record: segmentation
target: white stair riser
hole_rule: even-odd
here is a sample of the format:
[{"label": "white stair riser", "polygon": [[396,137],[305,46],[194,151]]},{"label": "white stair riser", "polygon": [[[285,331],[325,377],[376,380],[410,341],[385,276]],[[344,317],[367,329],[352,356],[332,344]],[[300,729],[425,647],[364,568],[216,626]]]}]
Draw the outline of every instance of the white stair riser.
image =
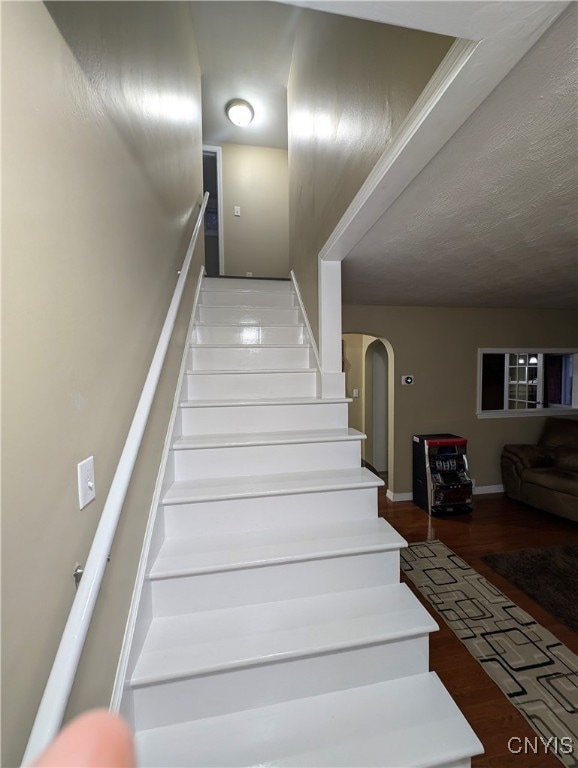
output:
[{"label": "white stair riser", "polygon": [[369,553],[295,562],[171,578],[151,580],[152,610],[155,617],[177,615],[191,612],[281,600],[399,582],[399,549],[383,552]]},{"label": "white stair riser", "polygon": [[216,291],[201,291],[200,298],[200,306],[236,306],[269,307],[295,307],[295,297],[292,292],[282,291],[251,291],[236,290]]},{"label": "white stair riser", "polygon": [[222,477],[276,474],[305,471],[314,465],[318,471],[353,468],[358,467],[361,460],[360,440],[348,440],[344,441],[248,446],[174,450],[175,480],[211,479]]},{"label": "white stair riser", "polygon": [[228,348],[210,347],[206,348],[195,346],[189,350],[189,368],[196,370],[245,370],[303,368],[310,368],[310,347],[305,346],[299,347],[250,347]]},{"label": "white stair riser", "polygon": [[247,405],[240,407],[219,406],[180,408],[181,435],[199,435],[289,431],[304,430],[338,429],[347,427],[348,413],[347,403],[328,403],[324,405],[322,401],[314,404],[260,405]]},{"label": "white stair riser", "polygon": [[149,686],[137,687],[132,691],[136,729],[144,729],[249,709],[298,698],[385,681],[428,671],[428,635],[386,643],[283,661],[185,679],[164,682]]},{"label": "white stair riser", "polygon": [[312,397],[316,395],[316,381],[317,377],[315,371],[305,371],[288,373],[226,373],[187,375],[188,399],[193,400],[227,400],[293,397]]},{"label": "white stair riser", "polygon": [[296,324],[298,320],[298,308],[286,308],[216,307],[198,306],[198,319],[203,323],[210,323],[233,324],[238,323],[247,325],[274,324]]},{"label": "white stair riser", "polygon": [[304,342],[304,329],[302,325],[288,326],[264,326],[236,325],[196,325],[193,330],[192,343],[205,344],[297,344]]},{"label": "white stair riser", "polygon": [[286,292],[292,292],[292,284],[290,280],[244,279],[246,278],[205,278],[202,288],[207,291],[240,290],[262,291],[269,292],[273,291]]},{"label": "white stair riser", "polygon": [[279,528],[304,524],[311,525],[332,522],[374,519],[376,515],[377,488],[364,488],[350,490],[276,496],[267,496],[173,505],[166,505],[160,509],[164,519],[166,538],[188,538],[196,534],[203,535],[220,532],[248,531],[263,528]]}]

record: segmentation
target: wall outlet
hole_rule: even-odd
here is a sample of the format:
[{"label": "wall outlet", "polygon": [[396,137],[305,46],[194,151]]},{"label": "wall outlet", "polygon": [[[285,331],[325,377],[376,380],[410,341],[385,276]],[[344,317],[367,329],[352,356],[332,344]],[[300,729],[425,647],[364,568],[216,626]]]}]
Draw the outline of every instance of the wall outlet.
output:
[{"label": "wall outlet", "polygon": [[252,277],[253,275],[252,271],[247,271],[246,273],[246,277]]},{"label": "wall outlet", "polygon": [[95,486],[94,457],[91,456],[77,465],[78,494],[79,502],[79,509],[82,509],[90,503],[96,496]]},{"label": "wall outlet", "polygon": [[359,389],[355,388],[352,391],[352,397],[354,398],[358,398],[359,396]]}]

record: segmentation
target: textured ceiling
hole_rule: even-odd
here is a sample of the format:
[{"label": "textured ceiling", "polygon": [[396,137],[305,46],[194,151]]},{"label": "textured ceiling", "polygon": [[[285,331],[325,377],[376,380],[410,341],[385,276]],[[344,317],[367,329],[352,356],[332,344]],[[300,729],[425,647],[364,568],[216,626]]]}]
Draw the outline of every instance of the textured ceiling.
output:
[{"label": "textured ceiling", "polygon": [[[343,266],[343,296],[346,303],[404,305],[516,307],[573,307],[578,305],[577,167],[576,57],[577,15],[574,3],[429,164],[347,257]],[[299,9],[287,4],[253,2],[191,2],[203,75],[203,130],[205,143],[233,143],[287,148],[286,88]],[[247,98],[255,106],[256,120],[245,130],[232,126],[225,117],[224,104],[233,97]],[[456,8],[475,8],[475,3],[455,3]]]},{"label": "textured ceiling", "polygon": [[[301,11],[296,7],[266,2],[218,2],[208,0],[190,3],[202,73],[203,123],[203,139],[206,144],[232,143],[287,149],[287,85],[293,47],[295,25]],[[225,104],[232,98],[244,98],[252,104],[255,111],[254,121],[247,128],[238,128],[230,123],[224,113]]]},{"label": "textured ceiling", "polygon": [[578,306],[577,205],[577,68],[576,53],[577,17],[575,4],[562,16],[419,175],[347,257],[343,268],[343,300],[349,304],[569,308]]}]

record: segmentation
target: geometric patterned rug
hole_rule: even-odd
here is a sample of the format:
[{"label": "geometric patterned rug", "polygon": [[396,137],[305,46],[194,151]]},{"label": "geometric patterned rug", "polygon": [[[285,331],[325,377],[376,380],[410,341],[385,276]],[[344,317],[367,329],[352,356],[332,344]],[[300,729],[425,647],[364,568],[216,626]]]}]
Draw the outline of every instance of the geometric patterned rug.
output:
[{"label": "geometric patterned rug", "polygon": [[525,717],[541,739],[541,751],[549,743],[549,749],[567,768],[578,768],[578,657],[549,632],[441,542],[436,541],[413,544],[401,551],[401,569],[427,599],[469,651],[483,666],[486,672]]}]

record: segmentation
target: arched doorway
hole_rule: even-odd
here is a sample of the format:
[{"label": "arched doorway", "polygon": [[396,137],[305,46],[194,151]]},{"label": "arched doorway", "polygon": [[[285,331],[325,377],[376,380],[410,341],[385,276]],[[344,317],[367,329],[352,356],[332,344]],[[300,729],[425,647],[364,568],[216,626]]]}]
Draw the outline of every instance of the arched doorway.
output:
[{"label": "arched doorway", "polygon": [[349,425],[366,434],[367,438],[362,445],[362,456],[365,463],[383,479],[390,488],[393,478],[393,437],[394,423],[393,396],[394,364],[393,349],[387,339],[365,334],[343,334],[343,351],[344,369],[346,376],[346,395],[352,398],[349,408]]},{"label": "arched doorway", "polygon": [[380,339],[376,339],[366,349],[364,362],[365,368],[365,427],[367,436],[366,459],[387,483],[388,465],[388,357],[386,349]]}]

